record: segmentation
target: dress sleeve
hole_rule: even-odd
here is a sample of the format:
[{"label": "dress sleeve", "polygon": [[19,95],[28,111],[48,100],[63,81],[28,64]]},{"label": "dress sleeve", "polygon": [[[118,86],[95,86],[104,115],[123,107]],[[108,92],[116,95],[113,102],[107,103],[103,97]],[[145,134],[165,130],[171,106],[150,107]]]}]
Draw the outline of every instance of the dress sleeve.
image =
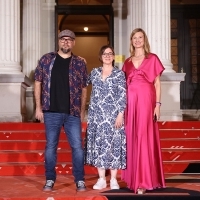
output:
[{"label": "dress sleeve", "polygon": [[96,69],[95,67],[93,70],[92,68],[92,70],[88,76],[87,79],[87,86],[90,84],[92,84],[92,80],[93,81]]},{"label": "dress sleeve", "polygon": [[157,55],[153,54],[150,54],[148,58],[146,58],[144,65],[145,66],[140,69],[143,71],[146,78],[149,82],[154,82],[155,78],[159,75],[161,75],[165,68],[164,67]]},{"label": "dress sleeve", "polygon": [[117,99],[118,111],[120,112],[124,112],[124,111],[126,107],[126,84],[125,75],[123,71],[120,71],[119,75],[118,88],[118,95]]},{"label": "dress sleeve", "polygon": [[91,74],[92,72],[88,75],[87,80],[87,87],[90,83],[91,85]]}]

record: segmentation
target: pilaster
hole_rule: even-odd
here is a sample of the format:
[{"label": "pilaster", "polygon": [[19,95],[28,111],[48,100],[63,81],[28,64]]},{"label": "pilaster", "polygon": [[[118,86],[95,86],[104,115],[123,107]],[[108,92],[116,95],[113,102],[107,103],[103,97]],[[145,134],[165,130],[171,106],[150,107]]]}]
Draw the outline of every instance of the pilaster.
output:
[{"label": "pilaster", "polygon": [[123,65],[124,60],[126,57],[126,56],[128,53],[129,40],[127,38],[127,22],[126,18],[123,17],[127,15],[127,1],[115,0],[114,0],[112,6],[113,4],[114,16],[114,47],[116,56],[115,57],[115,64],[121,69]]},{"label": "pilaster", "polygon": [[35,1],[29,0],[23,0],[23,31],[22,29],[23,37],[23,48],[22,53],[23,57],[22,59],[23,67],[23,71],[33,82],[33,74],[38,62],[38,60],[41,56],[41,22],[40,24],[41,18],[41,5],[40,0],[33,0]]}]

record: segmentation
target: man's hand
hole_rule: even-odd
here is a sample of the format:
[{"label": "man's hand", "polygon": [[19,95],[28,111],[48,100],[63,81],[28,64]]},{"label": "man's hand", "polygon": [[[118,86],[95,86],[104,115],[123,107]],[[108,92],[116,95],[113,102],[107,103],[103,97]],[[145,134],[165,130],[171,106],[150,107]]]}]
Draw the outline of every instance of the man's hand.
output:
[{"label": "man's hand", "polygon": [[34,88],[34,92],[36,104],[36,107],[35,118],[41,122],[45,121],[44,120],[43,117],[43,114],[41,106],[41,82],[37,81],[35,81]]},{"label": "man's hand", "polygon": [[41,122],[44,122],[43,112],[42,112],[41,108],[36,108],[35,118]]},{"label": "man's hand", "polygon": [[86,88],[82,88],[81,104],[81,114],[80,112],[81,116],[81,122],[83,122],[85,115],[86,104],[87,94],[87,88],[85,87]]},{"label": "man's hand", "polygon": [[85,111],[82,111],[81,114],[81,122],[83,122],[85,117]]}]

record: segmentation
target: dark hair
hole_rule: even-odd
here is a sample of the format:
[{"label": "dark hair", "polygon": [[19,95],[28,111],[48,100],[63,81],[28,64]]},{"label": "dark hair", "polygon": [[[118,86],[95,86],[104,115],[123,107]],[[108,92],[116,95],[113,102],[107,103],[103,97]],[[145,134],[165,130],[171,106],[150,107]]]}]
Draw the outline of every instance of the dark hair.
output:
[{"label": "dark hair", "polygon": [[[109,49],[107,48],[111,49],[111,50],[113,54],[114,55],[115,55],[114,48],[112,46],[108,45],[105,45],[101,47],[99,53],[99,60],[102,64],[103,63],[102,58],[102,56],[106,49]],[[114,66],[114,61],[113,59],[112,65]]]}]

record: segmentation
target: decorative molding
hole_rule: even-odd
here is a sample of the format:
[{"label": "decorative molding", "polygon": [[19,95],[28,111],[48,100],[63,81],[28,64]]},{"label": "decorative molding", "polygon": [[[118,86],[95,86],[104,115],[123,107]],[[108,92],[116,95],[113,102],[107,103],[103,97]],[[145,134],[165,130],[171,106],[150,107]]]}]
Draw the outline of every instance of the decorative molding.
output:
[{"label": "decorative molding", "polygon": [[180,73],[168,72],[164,72],[161,76],[161,78],[160,76],[161,81],[179,81],[180,82],[186,80],[184,78],[186,74],[184,73]]},{"label": "decorative molding", "polygon": [[22,73],[20,74],[0,74],[0,83],[23,83],[28,87],[32,85],[32,81],[25,75]]}]

